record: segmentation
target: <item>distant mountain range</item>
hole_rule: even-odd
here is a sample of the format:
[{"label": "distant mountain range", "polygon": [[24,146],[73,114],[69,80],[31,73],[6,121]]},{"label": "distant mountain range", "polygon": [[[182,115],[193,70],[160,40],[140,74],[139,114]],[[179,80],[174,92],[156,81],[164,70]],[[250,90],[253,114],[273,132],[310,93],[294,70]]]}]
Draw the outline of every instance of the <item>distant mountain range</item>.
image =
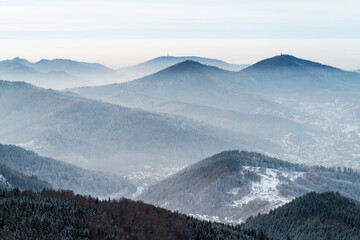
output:
[{"label": "distant mountain range", "polygon": [[295,162],[302,162],[341,166],[344,162],[355,167],[360,167],[358,159],[357,150],[360,145],[360,113],[358,91],[360,87],[360,74],[349,72],[321,64],[287,55],[280,55],[259,62],[241,71],[233,72],[201,64],[190,60],[179,63],[151,75],[130,82],[94,87],[75,88],[70,90],[88,98],[92,98],[134,108],[139,108],[155,112],[182,115],[219,128],[273,142],[266,149],[256,144],[252,145],[263,152]]},{"label": "distant mountain range", "polygon": [[[18,187],[23,190],[30,189],[40,191],[45,187],[50,188],[66,190],[73,190],[75,193],[100,197],[119,196],[117,197],[128,196],[136,192],[136,187],[129,181],[119,176],[93,171],[82,169],[73,165],[60,161],[49,158],[41,157],[34,153],[15,146],[5,145],[0,145],[0,173],[3,177],[2,179],[10,184],[11,187]],[[32,177],[27,177],[27,175]]]},{"label": "distant mountain range", "polygon": [[205,65],[214,66],[225,70],[232,71],[239,71],[245,68],[250,65],[244,64],[239,65],[235,64],[230,64],[226,62],[216,59],[212,59],[194,56],[175,57],[173,56],[161,56],[133,66],[129,67],[120,68],[118,71],[122,77],[128,80],[132,80],[146,76],[157,72],[164,69],[181,62],[188,61],[193,61],[198,62]]},{"label": "distant mountain range", "polygon": [[28,61],[17,57],[13,59],[0,61],[0,80],[24,81],[41,87],[62,89],[67,87],[71,87],[88,85],[92,85],[97,82],[101,78],[103,78],[102,83],[106,83],[106,79],[115,79],[117,72],[98,63],[91,63],[79,62],[66,59],[60,59],[48,60],[44,59],[34,63]]},{"label": "distant mountain range", "polygon": [[[236,79],[240,78],[243,85],[247,87],[258,87],[262,85],[269,87],[275,80],[279,86],[291,88],[297,87],[309,89],[308,84],[312,84],[310,89],[316,87],[326,87],[328,82],[336,80],[343,79],[359,79],[353,72],[349,72],[305,60],[299,59],[289,55],[281,55],[261,61],[249,67],[247,64],[240,65],[230,64],[220,60],[193,56],[183,57],[158,57],[150,60],[130,67],[126,67],[115,70],[107,67],[98,63],[91,63],[75,61],[67,59],[52,59],[54,60],[43,59],[37,62],[32,62],[17,57],[12,59],[0,61],[0,80],[23,81],[42,87],[60,89],[70,88],[84,86],[105,84],[128,81],[144,77],[158,72],[181,62],[190,61],[198,62],[204,65],[216,67],[232,72],[232,78]],[[337,87],[344,87],[341,81],[337,83]],[[294,79],[290,83],[282,80]],[[257,85],[249,85],[250,82],[254,84],[254,80]],[[235,74],[235,72],[240,72],[240,74]],[[318,81],[320,77],[323,81]]]},{"label": "distant mountain range", "polygon": [[360,174],[351,169],[342,169],[318,167],[312,167],[304,165],[297,165],[260,154],[251,152],[228,151],[212,156],[184,169],[170,177],[150,187],[137,198],[149,203],[169,209],[192,215],[202,219],[232,223],[244,222],[249,217],[261,213],[265,213],[311,191],[321,192],[328,191],[339,192],[343,195],[359,201],[360,197]]},{"label": "distant mountain range", "polygon": [[350,79],[356,80],[360,77],[352,72],[348,72],[328,66],[305,60],[296,58],[289,55],[280,55],[259,62],[251,66],[244,64],[242,65],[230,64],[220,60],[204,58],[194,56],[184,57],[160,57],[129,67],[114,70],[98,63],[90,63],[75,61],[67,59],[55,59],[51,60],[43,59],[37,62],[32,63],[25,59],[18,58],[0,61],[0,79],[4,80],[21,81],[25,81],[41,87],[60,89],[75,87],[80,86],[106,84],[116,82],[122,82],[136,79],[159,72],[164,69],[185,61],[191,61],[198,62],[204,65],[209,66],[217,67],[231,72],[232,79],[238,80],[245,87],[270,87],[274,82],[280,87],[294,89],[302,88],[309,89],[324,87],[329,87],[327,83],[331,82],[332,87],[343,88],[344,86],[340,80],[346,80],[348,86]]},{"label": "distant mountain range", "polygon": [[[327,90],[335,91],[346,90],[352,90],[360,88],[360,75],[306,60],[299,59],[289,55],[281,55],[261,61],[238,72],[233,72],[206,65],[190,60],[179,63],[153,74],[130,82],[94,87],[88,87],[71,89],[75,92],[87,97],[105,100],[110,102],[141,107],[148,102],[153,105],[170,101],[183,102],[231,110],[249,111],[249,109],[259,106],[261,102],[265,103],[267,95],[272,96],[270,90],[277,93],[282,92],[306,91]],[[269,103],[267,107],[276,103]],[[237,102],[241,104],[228,104]]]},{"label": "distant mountain range", "polygon": [[105,66],[98,63],[92,63],[80,62],[67,59],[55,59],[51,60],[44,59],[32,64],[28,64],[26,65],[34,68],[39,71],[62,71],[67,72],[71,74],[90,77],[90,79],[93,75],[114,74],[115,71]]},{"label": "distant mountain range", "polygon": [[[63,71],[56,71],[40,72],[19,62],[12,60],[7,60],[0,62],[0,78],[4,80],[25,80],[30,83],[38,85],[43,87],[62,88],[62,86],[78,86],[84,83],[81,79],[75,76],[70,74]],[[91,83],[85,81],[86,85]]]},{"label": "distant mountain range", "polygon": [[59,89],[71,88],[74,87],[94,85],[128,81],[154,73],[179,62],[187,60],[195,60],[205,64],[215,66],[229,70],[240,70],[248,65],[237,65],[224,62],[220,60],[195,57],[159,57],[137,65],[116,70],[107,67],[98,63],[91,63],[75,61],[67,59],[52,59],[54,60],[43,59],[35,63],[17,57],[12,59],[0,61],[0,80],[23,81],[33,84],[40,87]]}]

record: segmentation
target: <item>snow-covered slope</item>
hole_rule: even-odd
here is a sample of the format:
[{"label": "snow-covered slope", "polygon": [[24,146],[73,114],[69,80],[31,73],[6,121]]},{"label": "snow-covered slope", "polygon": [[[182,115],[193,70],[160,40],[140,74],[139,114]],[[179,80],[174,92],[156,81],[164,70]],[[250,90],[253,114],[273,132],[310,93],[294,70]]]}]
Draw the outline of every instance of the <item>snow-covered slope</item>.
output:
[{"label": "snow-covered slope", "polygon": [[[288,171],[281,171],[276,169],[246,166],[243,166],[243,171],[251,173],[260,176],[260,181],[252,182],[250,189],[250,193],[244,196],[239,198],[239,200],[234,200],[231,205],[235,207],[241,207],[257,199],[261,199],[269,202],[272,206],[277,207],[282,205],[292,200],[295,197],[286,196],[282,196],[278,188],[282,184],[286,184],[295,180],[299,177],[301,177],[305,174],[302,172]],[[237,187],[230,190],[227,194],[231,194],[235,196],[235,197],[241,192],[241,188]]]}]

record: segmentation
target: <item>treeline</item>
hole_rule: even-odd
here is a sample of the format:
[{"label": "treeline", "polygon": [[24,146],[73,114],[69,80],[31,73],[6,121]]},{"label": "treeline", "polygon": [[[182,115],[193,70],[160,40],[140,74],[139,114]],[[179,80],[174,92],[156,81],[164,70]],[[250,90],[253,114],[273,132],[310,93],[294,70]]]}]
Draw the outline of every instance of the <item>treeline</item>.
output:
[{"label": "treeline", "polygon": [[234,169],[244,166],[263,167],[277,169],[285,168],[289,170],[305,172],[311,171],[320,172],[339,173],[343,173],[347,175],[352,175],[357,176],[360,180],[360,174],[357,170],[350,167],[327,167],[315,165],[316,166],[311,166],[303,164],[297,164],[271,157],[265,155],[260,153],[254,152],[242,151],[235,150],[231,151],[226,151],[216,154],[193,165],[191,168],[198,168],[203,167],[210,166],[219,162],[227,161],[233,165]]},{"label": "treeline", "polygon": [[147,204],[130,200],[124,198],[118,201],[112,200],[103,200],[77,195],[70,191],[63,191],[43,190],[40,194],[29,191],[20,192],[18,188],[10,191],[0,191],[0,239],[131,239],[191,239],[195,240],[226,239],[238,239],[251,240],[268,238],[257,238],[252,234],[244,231],[238,226],[231,226],[222,224],[200,221],[191,217]]},{"label": "treeline", "polygon": [[101,200],[75,194],[71,191],[65,191],[43,190],[40,194],[29,191],[21,192],[18,188],[10,191],[0,190],[0,239],[117,239],[122,240],[151,239],[228,240],[241,239],[245,240],[306,239],[343,239],[352,240],[359,239],[360,233],[360,207],[357,203],[336,193],[328,192],[320,194],[312,192],[266,214],[250,218],[242,225],[229,225],[198,220],[189,216],[157,207],[138,201],[137,202],[124,198],[120,200]]}]

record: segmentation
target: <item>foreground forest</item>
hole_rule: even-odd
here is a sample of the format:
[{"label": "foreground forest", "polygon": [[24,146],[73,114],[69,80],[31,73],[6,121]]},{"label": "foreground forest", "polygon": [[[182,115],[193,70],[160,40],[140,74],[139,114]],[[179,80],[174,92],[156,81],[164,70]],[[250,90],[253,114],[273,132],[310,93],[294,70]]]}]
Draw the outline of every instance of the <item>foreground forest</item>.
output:
[{"label": "foreground forest", "polygon": [[59,191],[45,190],[40,193],[34,193],[30,191],[20,192],[17,188],[10,191],[1,191],[0,198],[0,239],[7,239],[129,239],[210,239],[257,239],[251,234],[247,234],[241,228],[217,223],[204,222],[182,214],[177,213],[140,202],[132,201],[124,198],[118,201],[112,200],[101,201],[90,197],[75,195],[70,191]]},{"label": "foreground forest", "polygon": [[29,191],[22,192],[17,188],[10,191],[0,191],[0,239],[7,239],[158,239],[201,239],[205,240],[238,239],[250,240],[293,239],[359,239],[360,233],[360,208],[358,203],[337,193],[328,192],[320,194],[312,192],[296,199],[288,204],[271,211],[267,214],[248,219],[243,225],[229,225],[200,220],[138,201],[134,201],[123,198],[119,200],[102,200],[74,194],[70,191],[63,191],[43,190],[40,194]]}]

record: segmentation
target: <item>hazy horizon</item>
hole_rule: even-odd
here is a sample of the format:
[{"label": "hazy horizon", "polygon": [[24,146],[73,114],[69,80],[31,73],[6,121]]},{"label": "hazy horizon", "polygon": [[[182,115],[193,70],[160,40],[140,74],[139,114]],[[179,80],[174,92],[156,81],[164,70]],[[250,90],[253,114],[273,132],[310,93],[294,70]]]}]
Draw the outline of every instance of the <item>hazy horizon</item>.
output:
[{"label": "hazy horizon", "polygon": [[26,1],[22,0],[12,1],[2,0],[0,4],[0,49],[2,59],[10,59],[17,56],[33,61],[43,59],[65,58],[88,62],[98,62],[113,68],[128,66],[159,56],[197,56],[220,59],[234,64],[251,64],[263,59],[282,53],[290,54],[347,70],[355,70],[360,68],[360,28],[359,1],[352,0],[342,1],[311,1],[307,0],[296,3],[282,0],[270,1],[259,0],[250,2],[229,0],[224,2],[218,0],[193,2],[189,1],[147,1],[139,0],[128,2],[111,0],[106,2],[97,0],[87,1]]},{"label": "hazy horizon", "polygon": [[[130,55],[125,58],[121,56],[103,56],[99,57],[93,56],[77,56],[69,54],[68,55],[62,54],[50,54],[48,53],[40,56],[36,56],[27,54],[11,54],[7,55],[3,53],[0,61],[9,60],[16,58],[26,59],[27,60],[34,63],[44,59],[50,60],[59,59],[67,59],[81,62],[98,63],[113,69],[118,69],[124,67],[128,67],[151,60],[155,58],[168,56],[173,57],[198,57],[221,60],[231,64],[236,64],[240,65],[245,64],[251,65],[262,60],[282,54],[292,55],[298,58],[312,61],[338,68],[349,71],[354,71],[360,69],[353,61],[348,61],[353,64],[344,65],[338,62],[337,60],[335,52],[333,58],[324,57],[314,54],[307,54],[306,57],[300,54],[294,54],[293,52],[281,51],[276,52],[268,49],[268,54],[259,54],[259,52],[254,52],[254,54],[243,55],[232,58],[227,57],[219,52],[219,55],[213,54],[204,55],[198,54],[177,54],[171,54],[170,52],[158,53],[150,54],[142,56],[134,55],[130,56]],[[346,61],[345,57],[341,59],[345,62]]]}]

